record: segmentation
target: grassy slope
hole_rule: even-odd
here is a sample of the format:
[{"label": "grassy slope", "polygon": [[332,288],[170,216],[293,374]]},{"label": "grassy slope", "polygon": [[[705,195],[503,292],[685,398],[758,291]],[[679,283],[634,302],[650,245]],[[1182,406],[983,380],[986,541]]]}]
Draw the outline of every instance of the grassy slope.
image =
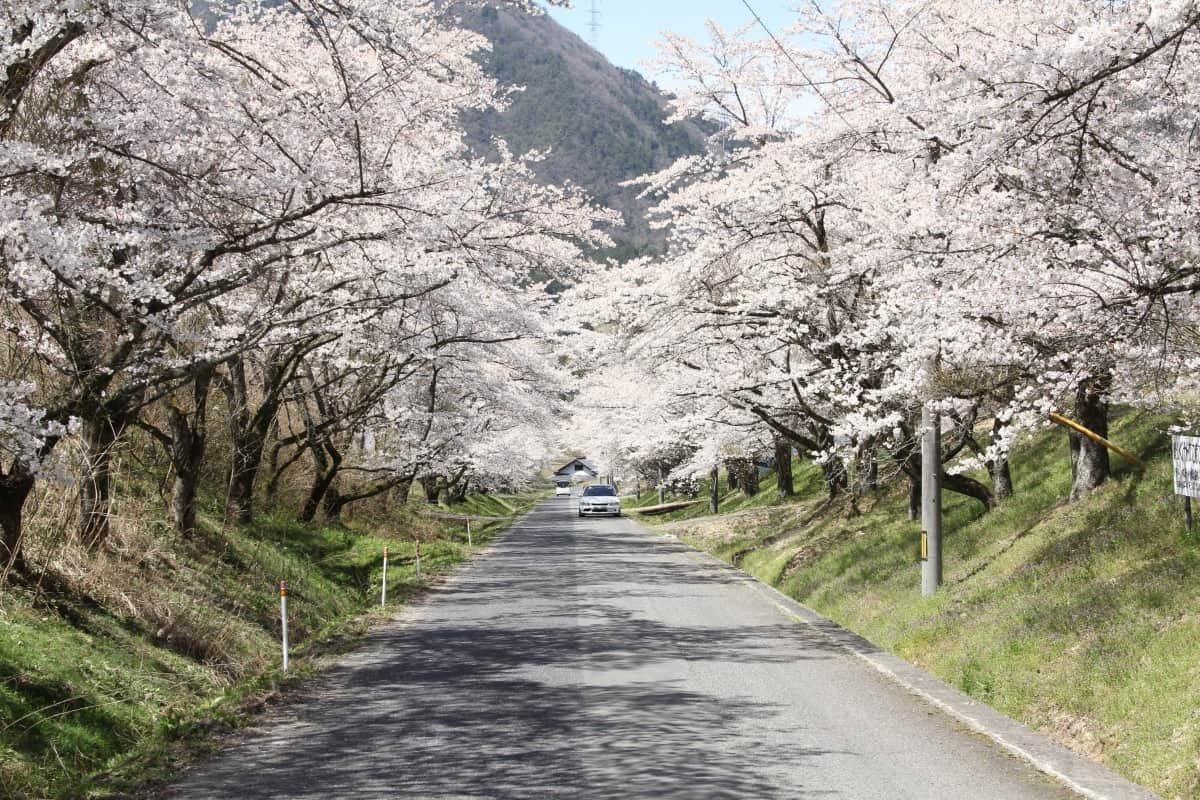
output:
[{"label": "grassy slope", "polygon": [[[761,475],[757,494],[747,496],[737,490],[723,491],[720,501],[720,512],[724,514],[779,505],[777,476],[773,471]],[[818,492],[822,484],[821,471],[808,461],[793,461],[793,482],[796,495],[783,503],[800,502]],[[703,501],[687,508],[648,517],[638,515],[638,519],[652,519],[657,522],[667,522],[702,518],[708,516],[708,479],[700,481],[700,491],[697,499]],[[622,497],[622,509],[632,510],[659,505],[657,490],[652,490],[635,497]],[[668,497],[668,503],[689,499],[685,498]]]},{"label": "grassy slope", "polygon": [[820,499],[810,494],[727,537],[693,540],[805,603],[995,707],[1043,731],[1167,797],[1200,797],[1200,539],[1183,531],[1181,504],[1172,497],[1170,454],[1162,420],[1130,412],[1114,422],[1111,438],[1145,457],[1148,468],[1140,476],[1116,462],[1117,479],[1077,505],[1065,505],[1070,482],[1065,433],[1055,429],[1030,438],[1013,456],[1017,494],[992,513],[982,515],[978,504],[948,493],[946,507],[945,589],[930,599],[920,598],[916,524],[906,521],[906,497],[896,489],[867,504],[864,515],[847,520],[844,508],[819,513]]},{"label": "grassy slope", "polygon": [[[185,542],[152,523],[126,535],[115,552],[99,554],[77,573],[66,567],[51,586],[7,588],[0,596],[0,797],[99,797],[170,772],[176,762],[204,744],[206,731],[238,724],[284,681],[279,668],[279,579],[288,580],[293,662],[289,682],[314,672],[314,656],[347,646],[378,612],[382,547],[390,547],[388,605],[401,604],[424,586],[414,572],[415,546],[410,539],[366,526],[301,526],[288,520],[267,518],[248,528],[231,530],[205,523],[199,542]],[[425,576],[443,572],[469,555],[463,532],[451,525],[426,529],[421,562]],[[470,499],[469,503],[509,514],[526,509],[529,502]],[[504,523],[473,528],[475,546],[483,545]],[[385,527],[393,532],[406,530],[404,517]]]}]

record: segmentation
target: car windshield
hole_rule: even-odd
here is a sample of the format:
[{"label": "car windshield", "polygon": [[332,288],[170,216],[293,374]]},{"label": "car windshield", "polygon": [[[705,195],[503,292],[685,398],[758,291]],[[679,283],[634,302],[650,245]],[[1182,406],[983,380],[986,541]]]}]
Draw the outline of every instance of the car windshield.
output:
[{"label": "car windshield", "polygon": [[565,481],[558,481],[555,485],[559,488],[565,488],[569,486],[569,483]]},{"label": "car windshield", "polygon": [[584,494],[586,496],[615,496],[615,490],[610,486],[590,486],[585,489]]}]

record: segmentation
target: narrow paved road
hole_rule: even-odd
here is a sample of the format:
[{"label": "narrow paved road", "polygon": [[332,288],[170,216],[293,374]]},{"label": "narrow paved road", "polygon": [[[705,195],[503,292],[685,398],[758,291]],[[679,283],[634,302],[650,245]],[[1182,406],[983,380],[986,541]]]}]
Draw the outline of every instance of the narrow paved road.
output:
[{"label": "narrow paved road", "polygon": [[445,590],[386,629],[265,730],[256,731],[172,788],[177,798],[674,798],[1019,799],[1075,796],[846,654],[809,626],[788,619],[741,576],[621,519],[577,519],[572,499],[547,501],[490,553],[471,564]]}]

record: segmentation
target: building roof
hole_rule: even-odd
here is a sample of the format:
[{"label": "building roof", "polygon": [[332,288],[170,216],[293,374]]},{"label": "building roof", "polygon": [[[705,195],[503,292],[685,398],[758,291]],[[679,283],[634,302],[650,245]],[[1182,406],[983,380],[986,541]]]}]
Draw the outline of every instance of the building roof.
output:
[{"label": "building roof", "polygon": [[599,474],[599,469],[592,463],[586,459],[582,458],[578,458],[572,460],[554,472],[555,475],[562,475],[579,471],[584,471],[588,472],[594,476]]}]

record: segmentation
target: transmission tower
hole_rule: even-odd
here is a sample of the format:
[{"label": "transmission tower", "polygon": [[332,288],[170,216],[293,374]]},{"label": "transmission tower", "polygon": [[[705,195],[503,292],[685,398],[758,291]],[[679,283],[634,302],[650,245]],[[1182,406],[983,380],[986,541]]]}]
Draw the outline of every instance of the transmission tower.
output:
[{"label": "transmission tower", "polygon": [[590,34],[590,44],[597,49],[599,48],[599,38],[601,27],[601,16],[599,0],[591,0],[589,11],[589,20],[588,27]]}]

